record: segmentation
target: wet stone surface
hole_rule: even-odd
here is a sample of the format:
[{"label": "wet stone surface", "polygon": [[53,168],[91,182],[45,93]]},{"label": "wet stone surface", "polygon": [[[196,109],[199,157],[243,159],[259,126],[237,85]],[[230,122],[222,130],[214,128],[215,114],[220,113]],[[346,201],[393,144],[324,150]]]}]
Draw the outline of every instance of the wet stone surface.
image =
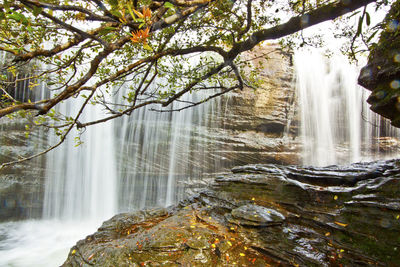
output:
[{"label": "wet stone surface", "polygon": [[[393,161],[354,164],[347,167],[330,166],[323,168],[312,168],[271,165],[250,165],[234,169],[234,173],[228,173],[220,176],[207,186],[196,190],[192,197],[171,208],[136,212],[118,215],[106,222],[97,232],[76,244],[71,250],[64,266],[269,266],[400,266],[400,162]],[[323,177],[329,177],[324,185]],[[307,175],[306,179],[301,178],[302,174]]]},{"label": "wet stone surface", "polygon": [[276,225],[280,224],[284,221],[285,217],[280,213],[275,210],[256,205],[248,204],[232,210],[230,214],[228,214],[227,220],[232,223],[240,225],[249,226],[263,226]]}]

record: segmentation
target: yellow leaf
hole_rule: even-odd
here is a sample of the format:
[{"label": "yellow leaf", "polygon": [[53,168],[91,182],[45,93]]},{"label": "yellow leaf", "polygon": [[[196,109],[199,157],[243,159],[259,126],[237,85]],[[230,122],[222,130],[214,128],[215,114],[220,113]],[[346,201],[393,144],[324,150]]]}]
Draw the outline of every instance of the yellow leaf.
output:
[{"label": "yellow leaf", "polygon": [[399,219],[400,217],[400,215],[397,215],[396,219]]},{"label": "yellow leaf", "polygon": [[340,251],[342,254],[345,250],[344,249],[340,249]]},{"label": "yellow leaf", "polygon": [[256,199],[254,197],[250,200],[254,201]]},{"label": "yellow leaf", "polygon": [[335,221],[334,223],[337,225],[344,227],[346,227],[348,224],[343,223]]},{"label": "yellow leaf", "polygon": [[244,253],[240,253],[240,256],[244,257],[246,255]]},{"label": "yellow leaf", "polygon": [[216,248],[216,245],[214,244],[210,245],[214,248]]},{"label": "yellow leaf", "polygon": [[72,249],[71,255],[75,255],[76,251],[75,248],[73,251]]},{"label": "yellow leaf", "polygon": [[325,236],[330,236],[330,232],[326,232],[328,233],[325,233]]},{"label": "yellow leaf", "polygon": [[191,225],[190,228],[195,228],[195,226],[193,225]]},{"label": "yellow leaf", "polygon": [[248,249],[245,245],[244,248],[246,251]]},{"label": "yellow leaf", "polygon": [[148,44],[144,44],[143,47],[145,49],[149,51],[153,51],[153,50]]},{"label": "yellow leaf", "polygon": [[229,246],[232,246],[232,243],[229,241],[227,242]]},{"label": "yellow leaf", "polygon": [[337,200],[338,198],[338,196],[336,194],[334,197],[334,200]]},{"label": "yellow leaf", "polygon": [[136,10],[132,8],[132,11],[140,18],[144,18],[143,14]]}]

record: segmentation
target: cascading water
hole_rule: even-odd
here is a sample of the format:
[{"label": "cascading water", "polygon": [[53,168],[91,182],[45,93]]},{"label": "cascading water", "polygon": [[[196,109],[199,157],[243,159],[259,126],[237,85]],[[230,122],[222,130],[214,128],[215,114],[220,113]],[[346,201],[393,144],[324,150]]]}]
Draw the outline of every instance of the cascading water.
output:
[{"label": "cascading water", "polygon": [[[205,150],[210,142],[206,129],[213,125],[212,114],[215,110],[215,103],[208,103],[180,112],[160,112],[149,110],[160,107],[154,106],[138,110],[129,117],[125,117],[120,120],[104,123],[87,128],[81,138],[82,144],[76,147],[74,138],[79,134],[73,131],[61,146],[46,155],[46,178],[43,209],[43,220],[0,224],[0,235],[5,234],[0,246],[0,264],[20,266],[53,266],[62,263],[74,242],[95,231],[101,222],[122,211],[131,211],[140,208],[171,205],[183,197],[183,184],[192,178],[201,174],[207,162]],[[99,107],[88,106],[88,110],[81,116],[81,121],[91,121],[105,115]],[[80,106],[79,100],[73,103],[65,103],[58,108],[60,113],[67,115],[75,114]],[[183,108],[188,102],[200,100],[206,96],[198,94],[188,96],[181,102],[174,103],[170,108],[175,109]],[[59,137],[49,133],[47,142],[53,144],[58,142]],[[15,227],[16,231],[8,231],[8,227]],[[44,247],[40,252],[39,246]],[[51,242],[58,245],[51,246]],[[34,256],[40,253],[40,257]]]},{"label": "cascading water", "polygon": [[[183,184],[191,178],[200,176],[203,171],[212,170],[217,167],[205,159],[206,151],[210,149],[209,145],[211,141],[207,135],[207,131],[213,126],[212,114],[215,102],[202,105],[179,112],[161,112],[152,110],[160,107],[154,106],[139,110],[131,116],[117,122],[116,133],[119,150],[118,156],[119,182],[119,211],[125,211],[157,206],[168,206],[174,203],[183,196]],[[173,103],[171,109],[179,109],[191,102],[204,99],[205,95],[198,94],[185,96],[182,102]],[[206,119],[209,115],[212,119]]]},{"label": "cascading water", "polygon": [[382,137],[400,137],[399,131],[378,115],[370,111],[366,102],[367,91],[357,84],[359,69],[355,66],[351,65],[344,56],[334,55],[328,58],[317,51],[311,52],[297,52],[294,57],[294,62],[296,74],[296,87],[301,116],[301,132],[303,143],[303,164],[320,166],[332,164],[345,164],[353,162],[369,160],[382,157],[382,153],[378,154],[375,150],[380,150],[379,142]]},{"label": "cascading water", "polygon": [[[117,203],[116,199],[117,191],[117,175],[113,131],[111,121],[88,128],[81,138],[82,144],[76,147],[73,138],[78,134],[73,131],[60,149],[50,152],[47,156],[46,178],[43,217],[47,219],[55,218],[65,220],[81,220],[85,219],[101,221],[109,218],[117,212]],[[84,120],[92,120],[99,119],[99,114],[103,114],[98,106],[89,106],[82,118]],[[75,102],[71,103],[66,103],[58,110],[63,114],[74,114],[80,107],[80,103]],[[56,143],[60,137],[51,134],[51,143]]]}]

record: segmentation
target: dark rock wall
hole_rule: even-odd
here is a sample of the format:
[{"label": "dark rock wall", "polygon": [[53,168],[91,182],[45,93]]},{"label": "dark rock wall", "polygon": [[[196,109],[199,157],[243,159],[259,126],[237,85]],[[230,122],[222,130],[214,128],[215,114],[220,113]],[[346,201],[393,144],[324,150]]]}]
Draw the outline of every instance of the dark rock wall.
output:
[{"label": "dark rock wall", "polygon": [[372,93],[367,101],[371,104],[371,110],[391,120],[392,125],[396,127],[400,127],[400,34],[399,36],[400,28],[399,20],[400,18],[400,1],[396,1],[393,5],[389,13],[386,17],[383,23],[384,30],[381,35],[378,44],[372,46],[372,50],[369,57],[368,64],[362,69],[358,80],[359,84],[372,91]]},{"label": "dark rock wall", "polygon": [[[0,221],[16,220],[30,218],[40,218],[42,214],[42,208],[45,173],[45,162],[44,158],[38,158],[21,164],[17,164],[0,170]],[[31,132],[30,136],[26,137],[25,122],[10,122],[4,117],[0,126],[1,133],[0,136],[0,163],[6,162],[30,155],[38,151],[43,148],[45,140],[36,132]]]}]

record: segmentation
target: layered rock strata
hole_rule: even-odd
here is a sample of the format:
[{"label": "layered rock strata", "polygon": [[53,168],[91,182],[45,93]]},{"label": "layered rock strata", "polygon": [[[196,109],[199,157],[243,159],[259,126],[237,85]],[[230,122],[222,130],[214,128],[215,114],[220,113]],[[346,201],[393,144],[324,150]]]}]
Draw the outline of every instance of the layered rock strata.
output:
[{"label": "layered rock strata", "polygon": [[394,266],[400,263],[400,242],[398,233],[400,232],[400,201],[398,194],[400,187],[400,165],[398,161],[360,163],[345,167],[304,168],[295,166],[263,165],[251,165],[235,168],[233,174],[225,174],[210,182],[209,186],[201,188],[190,198],[171,208],[120,214],[105,222],[97,232],[78,242],[70,251],[68,258],[63,266],[157,266],[162,265],[177,266],[294,266]]}]

